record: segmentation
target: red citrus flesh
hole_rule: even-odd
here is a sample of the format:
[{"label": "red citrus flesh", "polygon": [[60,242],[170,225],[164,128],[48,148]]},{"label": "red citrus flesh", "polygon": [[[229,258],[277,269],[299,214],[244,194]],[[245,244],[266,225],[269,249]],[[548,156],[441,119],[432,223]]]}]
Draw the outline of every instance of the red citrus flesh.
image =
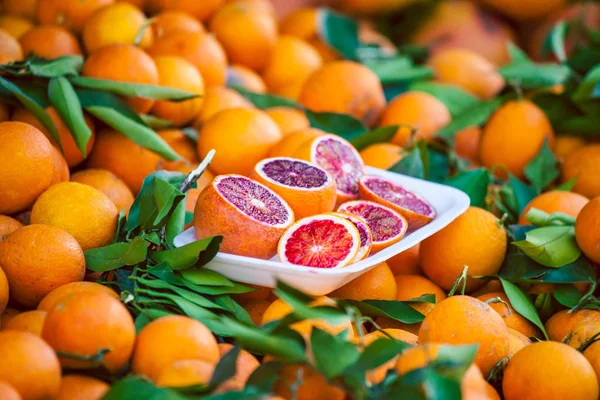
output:
[{"label": "red citrus flesh", "polygon": [[371,250],[373,241],[371,231],[366,221],[362,218],[352,214],[346,213],[330,213],[332,214],[348,220],[348,221],[352,222],[357,229],[359,233],[361,242],[360,243],[360,247],[355,258],[354,257],[353,264],[367,257]]},{"label": "red citrus flesh", "polygon": [[365,175],[359,179],[359,190],[362,198],[366,200],[373,201],[391,208],[403,215],[407,220],[411,230],[417,229],[432,221],[436,215],[435,209],[424,199],[418,195],[391,181],[382,177]]},{"label": "red citrus flesh", "polygon": [[290,264],[319,268],[333,268],[346,266],[353,261],[359,249],[360,243],[360,235],[355,226],[348,220],[329,214],[305,218],[297,222],[288,229],[279,241],[278,252],[281,261]]},{"label": "red citrus flesh", "polygon": [[337,211],[343,213],[347,213],[359,216],[366,221],[371,231],[373,243],[371,252],[374,253],[383,249],[401,240],[407,231],[408,225],[407,221],[402,215],[390,208],[374,202],[362,200],[346,202],[340,206]]},{"label": "red citrus flesh", "polygon": [[257,167],[265,177],[275,182],[285,186],[304,189],[317,189],[326,186],[332,182],[332,177],[324,170],[307,162],[301,160],[290,158],[279,157],[264,160],[259,163]]}]

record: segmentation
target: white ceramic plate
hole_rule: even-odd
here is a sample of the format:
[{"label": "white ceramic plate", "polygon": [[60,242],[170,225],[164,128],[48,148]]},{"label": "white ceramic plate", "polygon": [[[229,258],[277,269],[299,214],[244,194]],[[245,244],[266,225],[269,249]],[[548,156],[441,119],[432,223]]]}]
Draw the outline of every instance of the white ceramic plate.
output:
[{"label": "white ceramic plate", "polygon": [[[271,260],[258,259],[219,252],[215,258],[204,267],[218,272],[235,281],[269,287],[274,287],[278,279],[310,295],[324,295],[331,292],[368,271],[378,264],[410,248],[443,228],[467,210],[470,203],[469,197],[463,192],[451,187],[374,168],[366,167],[366,174],[385,177],[419,194],[431,203],[438,215],[433,221],[421,228],[407,235],[399,242],[359,262],[343,268],[331,269],[324,269],[296,266],[282,263],[276,257]],[[196,240],[194,228],[190,228],[176,237],[174,243],[177,248]]]}]

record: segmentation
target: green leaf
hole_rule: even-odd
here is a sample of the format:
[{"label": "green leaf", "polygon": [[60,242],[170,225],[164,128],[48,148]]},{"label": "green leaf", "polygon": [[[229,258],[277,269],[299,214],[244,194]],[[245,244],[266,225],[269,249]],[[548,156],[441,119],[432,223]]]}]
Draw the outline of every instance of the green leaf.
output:
[{"label": "green leaf", "polygon": [[274,107],[285,106],[283,107],[299,108],[299,105],[294,101],[287,98],[282,97],[269,94],[256,93],[243,88],[243,87],[236,82],[228,82],[228,86],[233,89],[239,93],[248,100],[256,107],[260,109],[266,109]]},{"label": "green leaf", "polygon": [[345,58],[351,60],[356,60],[356,52],[360,44],[358,34],[358,25],[354,20],[335,11],[325,8],[320,8],[317,17],[317,30],[321,39],[328,45],[339,53]]},{"label": "green leaf", "polygon": [[573,73],[567,65],[549,64],[536,64],[528,62],[526,63],[514,63],[500,68],[498,71],[507,82],[514,82],[526,89],[536,89],[545,88],[559,84],[566,83]]},{"label": "green leaf", "polygon": [[235,285],[227,278],[217,272],[210,270],[202,268],[191,268],[180,271],[181,276],[186,280],[196,285],[219,286],[229,286],[231,287]]},{"label": "green leaf", "polygon": [[390,340],[389,338],[382,337],[369,344],[360,355],[359,359],[352,365],[348,367],[347,372],[354,372],[365,373],[378,367],[392,359],[413,345],[394,339]]},{"label": "green leaf", "polygon": [[32,59],[29,64],[29,69],[33,75],[38,77],[51,78],[66,76],[77,76],[83,65],[84,60],[82,56],[67,55],[50,60],[38,58]]},{"label": "green leaf", "polygon": [[429,82],[415,82],[410,86],[410,90],[424,92],[432,95],[445,104],[453,117],[459,116],[459,115],[481,103],[476,97],[454,86]]},{"label": "green leaf", "polygon": [[545,41],[543,45],[541,55],[545,56],[551,53],[553,53],[560,62],[562,63],[566,62],[567,58],[565,48],[565,40],[567,33],[568,29],[568,25],[565,21],[561,21],[556,23],[550,32]]},{"label": "green leaf", "polygon": [[577,102],[582,102],[586,101],[600,97],[600,93],[598,89],[598,85],[600,84],[600,64],[589,71],[584,78],[575,91],[572,95],[572,99]]},{"label": "green leaf", "polygon": [[561,304],[566,307],[571,308],[575,307],[579,302],[583,296],[575,286],[571,284],[566,284],[562,285],[558,285],[553,293],[554,298]]},{"label": "green leaf", "polygon": [[151,258],[158,263],[163,262],[174,270],[181,270],[193,267],[201,267],[210,261],[218,252],[220,244],[222,240],[222,236],[214,236],[196,241],[175,249],[160,251],[152,254]]},{"label": "green leaf", "polygon": [[236,372],[236,363],[241,350],[239,346],[235,346],[228,351],[221,357],[221,359],[216,366],[210,381],[209,383],[209,387],[216,387],[231,378],[235,376]]},{"label": "green leaf", "polygon": [[383,85],[427,79],[433,77],[434,74],[431,68],[424,66],[415,66],[410,58],[403,56],[397,56],[391,58],[367,59],[363,61],[364,65],[371,69],[379,78]]},{"label": "green leaf", "polygon": [[518,46],[511,42],[509,42],[507,48],[508,46],[508,51],[511,58],[511,64],[532,62],[531,60],[523,50]]},{"label": "green leaf", "polygon": [[188,290],[158,279],[152,279],[138,278],[135,280],[139,283],[140,287],[145,286],[150,289],[153,293],[154,296],[159,297],[161,294],[155,292],[151,289],[167,290],[172,292],[178,296],[200,307],[212,309],[225,310],[225,308],[221,306],[201,295],[192,291]]},{"label": "green leaf", "polygon": [[140,84],[78,76],[70,78],[71,82],[76,86],[87,89],[94,89],[112,93],[120,96],[129,97],[140,97],[159,100],[182,101],[199,97],[198,94],[185,91],[178,89],[163,86]]},{"label": "green leaf", "polygon": [[422,157],[422,153],[417,145],[415,147],[406,153],[399,162],[394,165],[388,169],[389,171],[414,177],[422,179],[425,179],[425,164]]},{"label": "green leaf", "polygon": [[426,146],[427,158],[428,162],[427,175],[427,180],[438,183],[443,183],[449,178],[451,165],[450,167],[451,160],[448,153],[444,151],[433,150],[432,148]]},{"label": "green leaf", "polygon": [[550,148],[548,142],[548,138],[546,138],[543,145],[533,160],[525,167],[524,172],[526,177],[533,185],[536,189],[538,194],[540,193],[559,176],[556,157]]},{"label": "green leaf", "polygon": [[310,126],[313,128],[320,129],[326,132],[338,135],[348,140],[358,137],[366,133],[368,130],[364,124],[359,120],[347,114],[332,113],[326,112],[314,112],[306,109],[306,115],[310,122]]},{"label": "green leaf", "polygon": [[531,224],[539,227],[552,226],[574,226],[576,219],[570,215],[561,212],[557,212],[549,214],[534,207],[532,207],[527,213],[525,217]]},{"label": "green leaf", "polygon": [[203,285],[197,285],[177,275],[168,266],[161,264],[147,270],[149,274],[172,284],[187,288],[197,293],[216,296],[216,295],[229,294],[247,293],[252,291],[252,288],[232,282],[233,286],[229,285],[225,286]]},{"label": "green leaf", "polygon": [[128,376],[123,379],[118,381],[112,385],[107,393],[101,399],[106,400],[140,399],[157,400],[184,400],[187,398],[170,389],[156,387],[151,382],[140,376]]},{"label": "green leaf", "polygon": [[548,336],[544,326],[537,312],[535,307],[527,295],[517,286],[507,280],[500,277],[500,281],[513,309],[528,320],[537,326],[542,332],[547,340]]},{"label": "green leaf", "polygon": [[496,98],[489,101],[475,103],[455,116],[450,123],[437,132],[436,136],[448,141],[452,141],[455,134],[463,129],[475,126],[479,126],[485,123],[496,109],[501,106],[504,100],[501,98]]},{"label": "green leaf", "polygon": [[446,181],[445,184],[456,188],[463,191],[469,196],[471,206],[483,207],[488,193],[488,187],[490,183],[490,174],[488,170],[484,168],[479,168],[474,170],[468,171],[451,178]]},{"label": "green leaf", "polygon": [[340,303],[351,305],[355,307],[364,315],[375,317],[383,317],[395,320],[408,324],[412,324],[422,322],[424,318],[424,315],[412,308],[408,302],[395,301],[375,300],[356,301],[352,300],[345,300]]},{"label": "green leaf", "polygon": [[116,110],[126,117],[135,121],[140,124],[145,125],[145,123],[141,117],[128,105],[120,98],[110,93],[98,90],[84,89],[75,89],[82,107],[85,108],[95,106],[111,108]]},{"label": "green leaf", "polygon": [[172,122],[167,120],[162,119],[153,115],[145,114],[139,116],[145,125],[152,129],[162,130],[167,129],[173,127]]},{"label": "green leaf", "polygon": [[347,368],[356,362],[360,356],[360,352],[354,344],[317,328],[313,328],[310,338],[311,347],[315,360],[315,365],[318,371],[322,373],[326,378],[331,379],[337,377]]},{"label": "green leaf", "polygon": [[103,247],[86,250],[84,253],[86,261],[86,268],[96,272],[104,272],[113,270],[124,266],[137,264],[145,261],[148,247],[148,242],[140,238],[136,237],[129,243],[116,243]]},{"label": "green leaf", "polygon": [[166,241],[169,247],[174,247],[174,238],[185,230],[186,204],[186,202],[182,200],[177,205],[173,211],[167,222],[165,235]]},{"label": "green leaf", "polygon": [[580,176],[575,176],[575,177],[568,181],[556,187],[554,190],[570,192],[577,182],[579,177]]},{"label": "green leaf", "polygon": [[68,128],[76,144],[78,149],[85,159],[87,155],[87,149],[88,143],[92,135],[92,132],[85,121],[82,108],[76,93],[67,78],[60,76],[50,80],[48,87],[48,96],[51,103],[58,113],[65,124]]},{"label": "green leaf", "polygon": [[349,139],[352,145],[359,151],[363,149],[372,144],[379,143],[387,143],[393,138],[396,133],[398,126],[387,126],[379,128],[373,130],[362,134],[358,134],[354,137]]},{"label": "green leaf", "polygon": [[516,200],[518,209],[515,211],[520,215],[524,209],[531,200],[537,196],[537,193],[534,187],[526,184],[515,177],[511,174],[509,174],[509,180],[508,185],[512,190]]},{"label": "green leaf", "polygon": [[522,241],[513,242],[513,244],[521,249],[526,254],[537,262],[547,267],[558,268],[576,261],[581,256],[581,251],[577,245],[575,238],[574,227],[570,226],[548,226],[532,230],[526,233],[526,239]]}]

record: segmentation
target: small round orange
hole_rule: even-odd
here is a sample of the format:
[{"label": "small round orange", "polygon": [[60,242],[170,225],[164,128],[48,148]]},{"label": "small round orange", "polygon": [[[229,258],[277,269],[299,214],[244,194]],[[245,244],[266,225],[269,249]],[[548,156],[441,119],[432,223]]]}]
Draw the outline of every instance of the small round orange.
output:
[{"label": "small round orange", "polygon": [[434,309],[435,305],[446,299],[446,295],[442,289],[433,282],[419,275],[399,275],[395,277],[397,288],[396,300],[404,301],[420,297],[424,295],[431,294],[435,295],[435,303],[415,303],[410,306],[426,316]]},{"label": "small round orange", "polygon": [[158,387],[186,387],[196,385],[208,385],[215,369],[214,365],[205,361],[197,359],[191,359],[189,360],[177,360],[166,366],[162,369],[155,382]]},{"label": "small round orange", "polygon": [[7,63],[18,61],[22,59],[24,54],[21,47],[20,42],[3,29],[0,28],[0,64],[9,64]]},{"label": "small round orange", "polygon": [[347,299],[360,301],[367,300],[395,300],[396,296],[396,282],[392,273],[388,265],[384,262],[379,264],[365,273],[332,292],[327,296],[343,300]]},{"label": "small round orange", "polygon": [[420,244],[417,244],[391,258],[386,261],[394,275],[421,275],[421,270],[419,264],[419,258]]},{"label": "small round orange", "polygon": [[59,394],[56,400],[101,400],[111,387],[108,384],[98,379],[82,375],[67,375],[62,377]]},{"label": "small round orange", "polygon": [[[514,329],[521,333],[527,337],[541,337],[539,330],[534,325],[521,315],[514,309],[505,293],[501,292],[492,292],[477,297],[477,299],[487,303],[492,308],[503,318],[507,327]],[[505,303],[499,302],[487,302],[491,299],[500,299]]]},{"label": "small round orange", "polygon": [[234,64],[228,68],[226,80],[227,86],[236,87],[240,87],[249,91],[263,94],[267,92],[267,87],[261,76],[254,71],[242,65]]},{"label": "small round orange", "polygon": [[220,8],[225,4],[225,0],[204,0],[200,1],[194,0],[147,0],[147,9],[154,13],[158,11],[171,10],[186,12],[202,22],[208,19]]},{"label": "small round orange", "polygon": [[0,242],[9,234],[23,227],[21,223],[15,219],[11,217],[3,215],[0,215]]},{"label": "small round orange", "polygon": [[456,133],[454,137],[455,141],[455,145],[454,149],[459,156],[471,161],[472,162],[479,162],[479,150],[482,132],[481,128],[477,126],[473,126],[464,129]]},{"label": "small round orange", "polygon": [[114,203],[118,210],[124,210],[128,211],[134,201],[134,197],[131,191],[124,182],[108,170],[100,169],[85,169],[76,173],[71,176],[71,181],[91,186],[103,193]]},{"label": "small round orange", "polygon": [[583,253],[589,258],[596,263],[600,263],[600,197],[596,197],[584,206],[576,220],[575,227],[575,236],[578,244]]},{"label": "small round orange", "polygon": [[118,300],[119,296],[115,291],[108,287],[94,282],[89,282],[83,281],[81,282],[73,282],[62,285],[53,290],[44,297],[39,303],[37,307],[37,310],[49,312],[57,304],[63,301],[64,299],[73,294],[85,292],[102,292]]},{"label": "small round orange", "polygon": [[102,7],[113,3],[115,0],[38,0],[37,13],[37,19],[39,23],[43,25],[47,24],[60,25],[76,33],[79,33],[88,19],[94,12]]},{"label": "small round orange", "polygon": [[562,343],[564,343],[574,348],[579,350],[583,345],[589,345],[592,341],[596,340],[600,332],[600,321],[587,321],[581,323],[577,325],[562,339]]},{"label": "small round orange", "polygon": [[[219,351],[216,340],[210,331],[201,323],[188,317],[173,315],[156,319],[144,327],[138,334],[131,366],[133,373],[145,376],[152,380],[157,379],[164,368],[176,361],[183,360],[195,359],[216,365],[220,357]],[[157,347],[157,343],[162,344]]]},{"label": "small round orange", "polygon": [[569,155],[575,151],[585,146],[586,144],[585,140],[579,137],[573,136],[557,136],[555,139],[554,151],[556,158],[562,161]]},{"label": "small round orange", "polygon": [[192,15],[184,11],[172,10],[166,10],[159,13],[153,17],[152,25],[151,25],[154,35],[155,41],[164,37],[166,37],[176,32],[205,32],[203,25]]},{"label": "small round orange", "polygon": [[220,112],[207,121],[199,132],[198,147],[198,154],[202,160],[210,150],[215,149],[217,153],[209,167],[214,174],[227,174],[234,173],[248,176],[256,163],[265,158],[273,146],[281,140],[282,134],[276,123],[263,111],[252,108],[231,108]]},{"label": "small round orange", "polygon": [[50,25],[41,25],[30,30],[19,39],[24,55],[28,55],[32,53],[38,56],[51,59],[69,55],[82,55],[81,49],[75,35],[66,29],[60,26]]},{"label": "small round orange", "polygon": [[283,106],[276,107],[272,107],[265,110],[268,115],[279,127],[284,137],[291,133],[298,131],[305,130],[310,128],[310,122],[304,112],[295,108]]},{"label": "small round orange", "polygon": [[234,90],[226,87],[208,87],[205,92],[204,101],[202,109],[194,122],[194,126],[201,130],[202,125],[218,112],[226,109],[239,107],[246,108],[252,108],[254,107],[252,103]]},{"label": "small round orange", "polygon": [[[215,392],[219,393],[229,391],[242,391],[247,381],[255,370],[260,366],[260,362],[251,354],[245,350],[241,349],[236,360],[236,370],[235,375],[219,385]],[[228,343],[218,343],[221,359],[230,351],[233,349],[233,345]]]},{"label": "small round orange", "polygon": [[40,337],[42,333],[42,329],[47,315],[47,311],[34,310],[21,313],[13,318],[1,328],[3,329],[9,329],[28,332]]},{"label": "small round orange", "polygon": [[0,15],[0,28],[8,33],[16,39],[18,39],[35,26],[27,19],[19,16],[13,15]]},{"label": "small round orange", "polygon": [[557,212],[561,212],[576,218],[580,212],[589,201],[589,199],[579,194],[571,192],[557,190],[553,190],[541,194],[532,199],[523,210],[519,218],[519,225],[531,225],[526,216],[531,208],[535,208],[549,214]]},{"label": "small round orange", "polygon": [[366,166],[387,170],[400,161],[402,157],[402,147],[391,143],[376,143],[368,146],[361,150],[360,154]]},{"label": "small round orange", "polygon": [[169,170],[177,170],[182,164],[193,165],[197,165],[199,162],[198,156],[196,152],[196,144],[180,130],[172,129],[168,130],[162,130],[157,132],[160,137],[182,158],[182,160],[172,161],[168,161],[164,160],[162,164],[162,169]]},{"label": "small round orange", "polygon": [[530,339],[522,333],[512,328],[508,327],[509,337],[509,348],[510,348],[508,356],[511,358],[519,351],[523,348],[531,344],[532,343]]},{"label": "small round orange", "polygon": [[421,137],[427,140],[432,140],[437,132],[451,121],[451,116],[447,106],[431,94],[419,91],[408,91],[394,98],[387,106],[381,117],[380,126],[388,126],[399,125],[395,135],[392,139],[392,143],[401,146],[405,146],[410,139],[414,128],[416,137]]},{"label": "small round orange", "polygon": [[600,322],[600,312],[596,310],[582,309],[571,313],[567,310],[563,310],[556,313],[546,321],[545,326],[547,332],[550,340],[556,341],[560,341],[576,326],[585,322]]},{"label": "small round orange", "polygon": [[256,326],[260,326],[264,314],[267,308],[270,306],[271,302],[267,300],[253,300],[242,303],[242,306],[248,313],[253,322]]},{"label": "small round orange", "polygon": [[[56,288],[67,283],[83,280],[85,272],[85,260],[82,249],[75,239],[67,232],[57,227],[49,225],[34,225],[28,225],[6,237],[0,244],[0,263],[9,282],[11,298],[28,307],[35,307],[49,293]],[[47,266],[52,266],[51,270]]]},{"label": "small round orange", "polygon": [[318,129],[310,128],[290,133],[286,135],[276,144],[271,148],[268,154],[269,157],[292,157],[300,147],[302,145],[310,140],[315,138],[318,136],[325,134],[325,132]]},{"label": "small round orange", "polygon": [[561,174],[563,182],[567,182],[577,177],[577,180],[572,189],[575,192],[583,195],[591,199],[600,195],[600,182],[597,178],[600,173],[600,145],[595,144],[585,146],[569,154],[565,159],[562,165]]},{"label": "small round orange", "polygon": [[548,341],[546,342],[538,342],[525,347],[513,356],[504,372],[502,384],[503,393],[506,400],[519,400],[523,399],[538,400],[578,399],[583,400],[594,400],[598,398],[599,390],[597,378],[591,365],[583,355],[576,350],[562,343]]}]

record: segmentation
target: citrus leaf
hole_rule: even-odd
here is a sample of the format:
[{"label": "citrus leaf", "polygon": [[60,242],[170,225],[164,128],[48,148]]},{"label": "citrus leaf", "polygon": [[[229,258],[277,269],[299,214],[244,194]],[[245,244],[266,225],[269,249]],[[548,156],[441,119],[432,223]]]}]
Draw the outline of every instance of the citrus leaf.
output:
[{"label": "citrus leaf", "polygon": [[87,155],[87,149],[88,143],[92,135],[90,128],[86,123],[81,105],[75,91],[69,82],[65,77],[59,76],[50,80],[48,87],[48,96],[51,103],[69,130],[76,144],[78,149],[85,159]]},{"label": "citrus leaf", "polygon": [[282,106],[286,107],[299,108],[299,105],[294,101],[287,98],[277,96],[269,94],[264,94],[252,92],[243,88],[236,82],[228,82],[228,86],[233,89],[239,93],[248,100],[256,107],[260,109],[267,109],[273,107],[277,107]]},{"label": "citrus leaf", "polygon": [[536,64],[530,62],[526,63],[521,63],[511,64],[500,68],[498,71],[503,78],[508,82],[514,82],[526,89],[536,89],[545,88],[556,85],[566,83],[572,74],[572,70],[567,65],[549,64]]},{"label": "citrus leaf", "polygon": [[397,130],[397,126],[387,126],[372,130],[363,134],[359,134],[354,137],[349,139],[352,145],[359,151],[372,144],[379,143],[388,143],[395,135]]},{"label": "citrus leaf", "polygon": [[140,124],[145,125],[143,119],[120,98],[110,93],[98,90],[84,89],[75,89],[81,105],[84,108],[93,106],[108,107],[116,110],[128,118],[133,120]]},{"label": "citrus leaf", "polygon": [[155,400],[185,400],[186,397],[170,389],[156,387],[149,381],[142,377],[134,376],[128,376],[112,384],[109,391],[102,397],[105,400],[116,400],[140,398]]},{"label": "citrus leaf", "polygon": [[335,11],[325,8],[320,8],[317,17],[317,30],[320,37],[324,42],[339,53],[345,58],[351,60],[355,60],[357,55],[356,52],[360,45],[358,34],[358,24],[352,19]]},{"label": "citrus leaf", "polygon": [[200,97],[197,94],[173,88],[161,86],[131,83],[79,76],[69,78],[73,85],[82,88],[99,90],[109,92],[120,96],[129,97],[140,97],[159,100],[182,101]]},{"label": "citrus leaf", "polygon": [[218,252],[222,238],[221,236],[215,236],[196,241],[175,249],[160,251],[152,254],[151,259],[158,263],[164,263],[170,268],[174,270],[182,270],[193,267],[201,267],[210,261]]},{"label": "citrus leaf", "polygon": [[77,76],[82,68],[84,60],[82,56],[67,55],[50,60],[38,58],[31,59],[28,66],[32,74],[38,77],[53,78],[67,76]]},{"label": "citrus leaf", "polygon": [[351,140],[366,133],[368,130],[363,122],[347,114],[332,113],[326,112],[314,112],[306,109],[306,115],[312,128],[320,129],[326,132],[338,135],[348,140]]},{"label": "citrus leaf", "polygon": [[346,373],[361,373],[363,374],[380,366],[392,359],[412,346],[412,345],[402,341],[382,337],[369,344],[360,355],[359,359],[352,365],[347,368]]},{"label": "citrus leaf", "polygon": [[488,120],[490,116],[497,108],[501,106],[504,101],[502,98],[495,98],[495,99],[488,101],[476,103],[465,109],[460,113],[453,117],[452,121],[437,132],[436,136],[448,141],[452,141],[455,134],[463,129],[484,124]]},{"label": "citrus leaf", "polygon": [[554,190],[570,192],[577,182],[579,177],[580,176],[575,176],[570,180],[556,187]]},{"label": "citrus leaf", "polygon": [[145,261],[147,253],[148,244],[145,240],[136,237],[129,243],[116,243],[106,246],[87,250],[84,252],[86,263],[86,268],[96,272],[102,272],[111,271],[120,267],[130,265],[134,265]]},{"label": "citrus leaf", "polygon": [[408,324],[412,324],[422,322],[424,318],[424,315],[414,309],[407,303],[399,301],[371,300],[358,301],[350,300],[345,300],[341,302],[355,307],[364,315],[375,317],[383,317],[393,319]]},{"label": "citrus leaf", "polygon": [[153,279],[137,278],[136,281],[142,286],[152,289],[166,290],[170,291],[184,299],[195,304],[200,307],[212,309],[225,310],[223,307],[195,292],[188,290],[158,279]]},{"label": "citrus leaf", "polygon": [[373,59],[364,59],[363,64],[373,71],[379,78],[382,84],[385,85],[431,78],[434,74],[432,69],[426,66],[415,66],[410,58],[405,56],[396,56],[396,57]]},{"label": "citrus leaf", "polygon": [[519,63],[528,63],[526,62],[532,63],[532,61],[524,51],[518,46],[511,42],[509,42],[507,46],[508,47],[508,51],[511,58],[511,62],[512,64]]},{"label": "citrus leaf", "polygon": [[425,92],[432,95],[445,104],[453,118],[457,116],[481,103],[476,97],[454,86],[429,82],[416,82],[410,85],[410,90]]},{"label": "citrus leaf", "polygon": [[182,200],[176,206],[168,220],[166,227],[166,232],[165,238],[167,243],[169,247],[174,247],[174,238],[185,230],[186,204],[186,202]]},{"label": "citrus leaf", "polygon": [[512,307],[515,311],[538,327],[542,332],[545,338],[548,339],[548,335],[535,307],[527,295],[517,286],[507,280],[500,277],[500,281]]},{"label": "citrus leaf", "polygon": [[[220,286],[234,286],[233,282],[224,276],[214,271],[202,268],[191,268],[180,271],[181,276],[186,280],[192,283],[197,285]],[[249,288],[251,292],[257,289]]]},{"label": "citrus leaf", "polygon": [[140,117],[146,126],[147,126],[153,129],[159,129],[157,130],[167,129],[173,127],[173,125],[171,121],[165,120],[160,118],[153,115],[145,114],[141,115],[140,116]]},{"label": "citrus leaf", "polygon": [[535,188],[539,194],[559,176],[556,157],[550,148],[548,143],[548,139],[546,138],[541,148],[533,160],[525,167],[524,171],[525,175]]},{"label": "citrus leaf", "polygon": [[148,272],[151,275],[175,285],[189,289],[197,293],[216,296],[217,295],[247,293],[252,291],[251,288],[232,282],[234,286],[197,285],[177,275],[167,266],[163,264],[160,264],[149,269]]},{"label": "citrus leaf", "polygon": [[425,164],[422,157],[422,153],[416,145],[415,147],[402,157],[400,161],[388,169],[389,171],[414,177],[424,179],[426,173],[425,168]]},{"label": "citrus leaf", "polygon": [[354,344],[317,328],[313,328],[310,338],[311,348],[313,353],[317,370],[323,374],[326,378],[331,379],[337,377],[347,368],[356,362],[360,356],[360,352]]},{"label": "citrus leaf", "polygon": [[584,78],[575,91],[572,95],[572,99],[578,102],[582,102],[587,100],[596,99],[600,97],[600,64],[589,71]]},{"label": "citrus leaf", "polygon": [[446,181],[445,184],[456,188],[464,192],[469,196],[471,206],[484,207],[488,191],[488,187],[490,183],[490,174],[488,170],[484,168],[479,168],[474,170],[468,171],[451,178]]},{"label": "citrus leaf", "polygon": [[581,255],[581,251],[577,245],[573,226],[546,226],[526,232],[526,239],[521,241],[513,242],[513,244],[521,249],[526,254],[537,262],[547,267],[554,268],[558,268],[576,261]]},{"label": "citrus leaf", "polygon": [[562,285],[558,285],[553,293],[554,298],[561,304],[566,307],[571,308],[575,307],[579,302],[583,296],[575,286],[571,284],[566,284]]},{"label": "citrus leaf", "polygon": [[236,363],[240,353],[241,349],[239,346],[234,346],[222,356],[215,368],[212,376],[208,385],[210,387],[216,387],[236,375]]},{"label": "citrus leaf", "polygon": [[521,214],[524,209],[531,200],[537,196],[537,193],[534,187],[526,184],[515,177],[511,174],[509,174],[509,180],[508,185],[512,190],[516,200],[517,204],[517,214]]}]

